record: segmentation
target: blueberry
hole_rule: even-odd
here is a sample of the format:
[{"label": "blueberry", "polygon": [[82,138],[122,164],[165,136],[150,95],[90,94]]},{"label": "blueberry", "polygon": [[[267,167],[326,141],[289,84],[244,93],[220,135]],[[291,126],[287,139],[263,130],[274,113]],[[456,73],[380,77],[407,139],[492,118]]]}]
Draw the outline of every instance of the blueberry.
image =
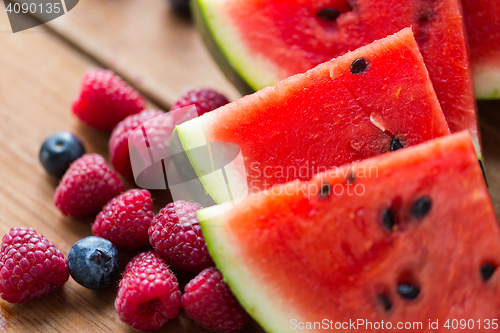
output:
[{"label": "blueberry", "polygon": [[69,132],[63,131],[61,132],[56,132],[45,140],[41,147],[39,154],[39,158],[42,165],[49,174],[59,178],[62,177],[72,162],[85,154],[85,149],[79,138]]},{"label": "blueberry", "polygon": [[73,245],[68,254],[68,266],[70,274],[75,281],[86,288],[93,289],[100,289],[108,287],[114,280],[117,275],[119,267],[118,251],[111,242],[103,238],[93,236],[89,236],[80,240]]}]

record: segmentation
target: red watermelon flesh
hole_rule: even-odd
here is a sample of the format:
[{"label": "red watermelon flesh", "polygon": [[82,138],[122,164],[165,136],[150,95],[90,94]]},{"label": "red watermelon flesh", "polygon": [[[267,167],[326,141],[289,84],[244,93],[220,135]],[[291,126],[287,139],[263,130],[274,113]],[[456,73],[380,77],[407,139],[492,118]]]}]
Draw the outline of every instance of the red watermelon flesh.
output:
[{"label": "red watermelon flesh", "polygon": [[[414,1],[386,0],[382,1],[366,0],[347,1],[337,0],[306,1],[298,0],[198,0],[211,31],[225,55],[235,66],[242,76],[247,76],[246,71],[256,71],[261,64],[267,67],[262,71],[274,72],[275,78],[279,80],[294,74],[303,72],[321,63],[396,32],[406,27],[412,27],[414,33],[451,132],[470,130],[473,138],[477,139],[476,108],[473,93],[464,26],[458,0],[426,0]],[[326,9],[337,9],[341,14],[337,19],[330,21],[320,18],[319,11]],[[253,89],[259,89],[269,84],[254,77],[247,82]],[[225,28],[210,24],[210,20],[219,20],[218,16],[225,18],[224,24],[230,24]],[[248,56],[249,61],[238,68],[238,62],[244,58],[242,54]],[[231,42],[223,36],[231,28]]]},{"label": "red watermelon flesh", "polygon": [[[244,158],[249,190],[253,192],[295,179],[308,180],[315,174],[333,167],[375,156],[399,148],[416,144],[450,133],[410,29],[405,30],[323,64],[305,73],[291,77],[281,82],[275,87],[267,88],[229,104],[194,120],[180,125],[177,129],[184,149],[199,146],[202,142],[195,142],[199,128],[193,124],[201,123],[207,142],[230,142],[238,145]],[[203,184],[217,204],[225,201],[215,194],[219,184]],[[352,74],[353,67],[365,61],[366,67],[364,73]],[[200,167],[195,160],[190,160],[196,172]]]},{"label": "red watermelon flesh", "polygon": [[[500,262],[500,231],[469,133],[461,132],[412,147],[319,174],[309,182],[296,181],[248,196],[243,202],[228,210],[230,203],[208,208],[198,212],[210,253],[236,296],[251,315],[269,332],[293,332],[292,321],[305,323],[329,321],[338,322],[361,319],[372,322],[389,322],[395,326],[399,322],[421,322],[423,329],[413,329],[417,332],[429,332],[428,322],[439,320],[439,332],[449,332],[444,327],[447,320],[471,319],[469,332],[485,331],[487,325],[500,321],[500,272],[494,270]],[[345,332],[366,332],[379,331],[362,326],[355,330],[350,327]]]},{"label": "red watermelon flesh", "polygon": [[476,96],[483,98],[500,98],[500,2],[497,0],[462,0],[464,19],[466,25],[470,50],[470,56],[472,68],[474,76]]}]

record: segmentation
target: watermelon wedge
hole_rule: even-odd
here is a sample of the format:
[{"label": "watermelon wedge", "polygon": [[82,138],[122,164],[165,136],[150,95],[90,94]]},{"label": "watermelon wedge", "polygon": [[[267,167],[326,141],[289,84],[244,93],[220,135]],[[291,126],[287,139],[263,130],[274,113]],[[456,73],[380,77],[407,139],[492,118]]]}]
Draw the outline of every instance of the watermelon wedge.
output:
[{"label": "watermelon wedge", "polygon": [[[433,89],[416,43],[410,29],[405,29],[400,32],[321,65],[305,73],[294,76],[282,81],[275,87],[266,88],[181,125],[176,128],[182,146],[205,189],[218,204],[231,199],[221,184],[228,183],[220,170],[211,169],[212,165],[190,153],[196,148],[211,142],[229,142],[240,146],[247,175],[234,182],[247,182],[235,185],[235,198],[246,195],[246,190],[253,192],[295,179],[308,180],[316,173],[338,166],[371,157],[448,134],[449,130]],[[230,169],[228,175],[237,172]]]},{"label": "watermelon wedge", "polygon": [[340,55],[411,26],[414,33],[451,132],[469,129],[479,151],[479,141],[474,99],[464,26],[458,0],[415,0],[411,1],[391,0],[338,0],[318,1],[282,0],[194,0],[193,4],[195,16],[205,41],[224,71],[242,93],[248,93],[271,85],[293,74],[300,73]]},{"label": "watermelon wedge", "polygon": [[[465,131],[316,175],[310,182],[295,181],[247,196],[243,203],[232,208],[230,202],[198,211],[204,236],[213,259],[242,305],[269,332],[317,332],[337,328],[345,322],[359,324],[342,326],[342,332],[379,332],[384,321],[386,329],[397,329],[397,323],[412,323],[409,332],[447,332],[464,318],[470,332],[483,332],[500,318],[500,274],[496,268],[500,262],[500,230],[469,133]],[[428,324],[439,321],[439,330],[430,330]]]},{"label": "watermelon wedge", "polygon": [[464,19],[467,28],[468,40],[470,47],[470,56],[476,97],[480,99],[500,99],[500,2],[496,0],[462,0]]}]

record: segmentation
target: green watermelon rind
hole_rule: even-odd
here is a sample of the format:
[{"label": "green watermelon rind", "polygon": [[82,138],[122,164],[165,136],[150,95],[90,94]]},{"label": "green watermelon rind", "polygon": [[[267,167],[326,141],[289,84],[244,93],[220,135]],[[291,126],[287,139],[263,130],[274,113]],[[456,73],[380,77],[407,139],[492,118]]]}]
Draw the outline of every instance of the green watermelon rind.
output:
[{"label": "green watermelon rind", "polygon": [[500,99],[500,67],[484,65],[485,64],[472,64],[472,73],[475,97],[480,100],[491,100]]},{"label": "green watermelon rind", "polygon": [[246,51],[237,34],[236,29],[231,29],[232,23],[227,20],[224,15],[217,7],[222,6],[223,1],[217,0],[194,0],[190,2],[195,24],[202,37],[204,42],[212,56],[230,82],[236,87],[238,91],[244,95],[252,93],[265,87],[274,85],[280,80],[274,74],[277,68],[269,69],[271,65],[263,59],[249,56],[250,52]]},{"label": "green watermelon rind", "polygon": [[[224,204],[207,208],[197,211],[198,216],[203,234],[210,254],[214,261],[217,268],[221,271],[225,281],[246,312],[260,324],[266,332],[282,332],[289,328],[291,318],[278,318],[276,309],[282,309],[286,305],[280,304],[273,304],[269,291],[265,291],[265,286],[259,285],[257,281],[250,277],[254,276],[247,266],[241,264],[237,246],[232,246],[230,242],[231,237],[225,233],[226,229],[222,226],[227,223],[223,214],[231,203],[228,202]],[[219,260],[219,258],[224,258],[224,260]]]},{"label": "green watermelon rind", "polygon": [[229,81],[235,86],[240,93],[244,95],[252,93],[257,89],[252,88],[233,67],[229,62],[227,57],[213,37],[212,38],[211,30],[206,23],[203,10],[202,5],[198,0],[190,1],[191,13],[192,11],[195,24],[206,46],[213,58]]},{"label": "green watermelon rind", "polygon": [[192,154],[192,149],[198,147],[208,144],[202,127],[202,116],[191,121],[184,122],[183,124],[176,126],[174,135],[178,135],[181,144],[189,160],[194,171],[198,177],[204,188],[206,193],[211,196],[215,203],[219,204],[231,200],[225,186],[221,186],[221,184],[225,184],[224,176],[221,170],[217,170],[210,173],[210,165],[207,165],[207,161],[199,160]]}]

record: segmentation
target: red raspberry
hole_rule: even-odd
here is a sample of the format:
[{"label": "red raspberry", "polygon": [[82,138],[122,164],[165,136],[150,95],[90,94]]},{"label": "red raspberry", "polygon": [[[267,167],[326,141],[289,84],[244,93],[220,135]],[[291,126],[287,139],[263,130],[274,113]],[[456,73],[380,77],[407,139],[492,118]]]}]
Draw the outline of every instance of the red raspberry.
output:
[{"label": "red raspberry", "polygon": [[110,131],[122,120],[131,114],[135,114],[144,109],[145,104],[145,100],[139,93],[111,71],[102,69],[96,69],[87,72],[82,79],[80,95],[74,98],[72,106],[73,112],[77,117],[88,125],[99,130]]},{"label": "red raspberry", "polygon": [[55,191],[54,200],[56,206],[64,215],[78,217],[88,215],[97,211],[103,207],[107,202],[124,190],[124,186],[114,171],[107,166],[103,157],[97,154],[86,154],[81,157],[71,164]]},{"label": "red raspberry", "polygon": [[0,296],[5,300],[12,303],[23,303],[30,300],[35,300],[43,297],[63,286],[69,278],[69,274],[67,261],[62,252],[44,237],[31,228],[21,227],[14,227],[2,239],[0,257]]},{"label": "red raspberry", "polygon": [[111,163],[115,170],[123,176],[129,179],[133,180],[133,174],[130,160],[128,140],[130,134],[139,126],[145,122],[158,116],[165,114],[161,111],[151,110],[145,110],[137,114],[130,115],[119,123],[112,132],[109,142],[110,159]]},{"label": "red raspberry", "polygon": [[186,285],[184,293],[181,298],[182,306],[185,310],[188,316],[198,324],[209,330],[214,330],[225,333],[237,332],[246,326],[248,319],[248,315],[238,302],[227,285],[223,280],[222,274],[214,267],[210,267],[205,269],[197,276]]},{"label": "red raspberry", "polygon": [[197,108],[198,115],[200,116],[208,112],[216,109],[228,103],[229,103],[228,99],[223,95],[211,89],[203,88],[201,89],[194,89],[187,92],[182,95],[180,99],[176,102],[172,108],[172,110],[194,104]]},{"label": "red raspberry", "polygon": [[132,189],[114,198],[104,206],[102,210],[97,216],[92,228],[93,235],[107,239],[113,243],[118,248],[134,249],[149,244],[148,239],[148,230],[154,218],[153,205],[151,195],[148,190]]},{"label": "red raspberry", "polygon": [[180,301],[181,295],[176,277],[163,260],[154,251],[150,251],[141,253],[133,258],[126,266],[124,273],[123,278],[120,282],[117,297],[115,301],[115,307],[121,320],[127,324],[138,330],[144,331],[155,330],[159,329],[168,322],[168,319],[176,318],[181,306]]},{"label": "red raspberry", "polygon": [[168,204],[156,215],[151,226],[148,231],[149,235],[149,241],[158,254],[174,267],[189,271],[198,272],[205,268],[214,265],[210,256],[204,239],[202,233],[196,211],[202,208],[201,204],[189,202],[179,200]]},{"label": "red raspberry", "polygon": [[[167,113],[151,110],[142,112],[128,117],[118,124],[112,133],[109,144],[111,163],[118,172],[129,179],[133,180],[133,173],[130,158],[130,149],[135,149],[136,154],[134,158],[140,159],[133,162],[141,174],[142,180],[149,179],[156,176],[148,173],[147,169],[151,164],[150,150],[155,159],[161,159],[169,156],[169,142],[175,126],[198,116],[195,108],[188,107],[174,110]],[[141,187],[148,187],[144,183]]]}]

